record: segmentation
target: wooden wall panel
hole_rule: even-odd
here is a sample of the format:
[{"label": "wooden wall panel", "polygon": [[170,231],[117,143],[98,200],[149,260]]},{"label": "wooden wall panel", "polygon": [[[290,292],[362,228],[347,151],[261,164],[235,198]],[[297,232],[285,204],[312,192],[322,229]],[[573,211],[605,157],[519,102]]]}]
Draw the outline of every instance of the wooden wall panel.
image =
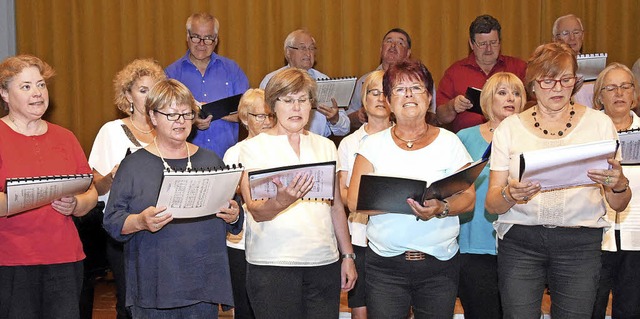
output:
[{"label": "wooden wall panel", "polygon": [[585,27],[585,52],[609,52],[609,61],[617,61],[630,65],[640,56],[640,24],[636,21],[640,13],[640,0],[617,0],[609,1],[587,0],[535,0],[527,1],[505,0],[243,0],[234,1],[188,0],[183,1],[165,0],[16,0],[17,47],[18,53],[33,53],[53,65],[58,74],[51,83],[51,107],[46,118],[74,131],[87,153],[99,128],[105,122],[121,116],[113,105],[112,79],[118,70],[135,58],[153,57],[165,66],[184,55],[186,48],[185,20],[194,11],[209,11],[220,20],[220,39],[217,52],[236,61],[246,73],[252,86],[257,86],[265,74],[284,65],[283,43],[287,34],[297,28],[306,28],[314,35],[318,43],[316,68],[331,76],[362,75],[378,66],[381,39],[386,31],[397,26],[409,31],[413,41],[412,53],[429,67],[437,82],[447,67],[469,53],[468,26],[477,15],[487,13],[496,17],[502,24],[502,53],[526,59],[537,45],[551,40],[551,26],[556,17],[569,13],[582,17]]}]

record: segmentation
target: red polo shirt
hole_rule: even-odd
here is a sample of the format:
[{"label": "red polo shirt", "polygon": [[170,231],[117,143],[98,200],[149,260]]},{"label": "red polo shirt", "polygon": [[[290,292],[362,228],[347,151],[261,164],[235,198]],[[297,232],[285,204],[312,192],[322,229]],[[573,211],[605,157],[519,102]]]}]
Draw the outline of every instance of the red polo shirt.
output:
[{"label": "red polo shirt", "polygon": [[[457,96],[465,94],[467,87],[472,86],[481,89],[489,77],[498,72],[512,72],[524,82],[526,67],[526,62],[514,57],[499,55],[496,63],[489,74],[485,74],[475,60],[475,56],[472,51],[468,57],[456,62],[447,69],[437,88],[437,95],[436,100],[439,108]],[[455,132],[465,128],[481,124],[485,121],[484,117],[475,113],[465,111],[458,114],[452,123],[452,130]]]}]

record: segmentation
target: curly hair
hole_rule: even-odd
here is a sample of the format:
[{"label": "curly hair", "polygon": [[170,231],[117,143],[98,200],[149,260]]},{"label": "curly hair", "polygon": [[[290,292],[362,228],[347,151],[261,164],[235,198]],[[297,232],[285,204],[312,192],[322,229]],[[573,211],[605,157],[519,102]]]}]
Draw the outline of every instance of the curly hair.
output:
[{"label": "curly hair", "polygon": [[145,76],[149,76],[156,82],[166,78],[166,76],[161,66],[156,60],[150,59],[136,59],[130,63],[117,73],[113,81],[115,94],[114,102],[118,109],[128,115],[131,115],[130,108],[131,102],[127,99],[126,94],[127,92],[131,93],[131,89],[135,81]]},{"label": "curly hair", "polygon": [[[0,63],[0,89],[4,90],[8,90],[9,83],[12,81],[15,76],[22,72],[25,68],[32,67],[36,67],[45,81],[46,81],[56,74],[52,67],[38,57],[31,55],[18,55],[16,56],[8,57]],[[4,109],[4,110],[8,110],[8,104],[1,98],[0,102]]]}]

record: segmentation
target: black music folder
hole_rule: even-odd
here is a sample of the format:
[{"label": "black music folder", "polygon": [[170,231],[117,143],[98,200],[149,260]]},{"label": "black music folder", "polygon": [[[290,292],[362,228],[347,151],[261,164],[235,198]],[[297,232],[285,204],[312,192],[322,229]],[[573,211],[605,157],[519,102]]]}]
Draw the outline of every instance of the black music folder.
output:
[{"label": "black music folder", "polygon": [[411,208],[406,202],[406,198],[411,198],[421,203],[430,199],[437,199],[442,200],[453,195],[464,191],[470,187],[475,181],[488,162],[488,158],[484,158],[472,163],[451,175],[433,182],[428,188],[426,181],[395,177],[370,175],[365,175],[361,176],[358,200],[357,203],[357,210],[372,210],[413,215]]},{"label": "black music folder", "polygon": [[480,101],[480,97],[482,90],[474,87],[468,87],[465,94],[465,97],[470,100],[473,105],[471,109],[466,110],[468,111],[479,114],[484,116],[484,115],[482,111]]},{"label": "black music folder", "polygon": [[220,119],[228,115],[232,114],[237,113],[239,102],[243,94],[238,94],[202,105],[200,115],[202,118],[206,118],[209,114],[213,116],[212,121]]}]

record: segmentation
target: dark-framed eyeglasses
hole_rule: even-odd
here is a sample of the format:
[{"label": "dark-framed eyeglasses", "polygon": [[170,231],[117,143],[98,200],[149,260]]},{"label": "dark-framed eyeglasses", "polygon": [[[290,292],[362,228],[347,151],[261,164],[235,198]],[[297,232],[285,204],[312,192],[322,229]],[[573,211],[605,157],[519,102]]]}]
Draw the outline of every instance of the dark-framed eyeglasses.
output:
[{"label": "dark-framed eyeglasses", "polygon": [[578,77],[572,76],[574,77],[564,77],[560,79],[554,79],[546,78],[548,79],[535,80],[539,85],[541,89],[551,89],[555,87],[557,83],[560,83],[561,87],[566,88],[570,88],[574,86],[576,82],[577,78]]},{"label": "dark-framed eyeglasses", "polygon": [[317,49],[315,46],[308,46],[310,47],[302,46],[297,47],[293,46],[286,46],[289,48],[294,50],[298,50],[301,51],[306,52],[306,51],[314,53]]},{"label": "dark-framed eyeglasses", "polygon": [[275,114],[273,113],[266,114],[262,113],[255,114],[249,112],[248,114],[254,117],[255,117],[256,121],[259,122],[264,122],[267,118],[272,121],[275,117]]},{"label": "dark-framed eyeglasses", "polygon": [[275,99],[284,103],[289,106],[292,106],[297,101],[299,105],[305,105],[313,100],[311,97],[301,97],[297,99],[296,99],[289,97],[279,97]]},{"label": "dark-framed eyeglasses", "polygon": [[426,92],[426,87],[421,85],[414,85],[409,87],[405,87],[399,86],[392,88],[392,94],[398,96],[402,96],[406,95],[407,91],[410,90],[412,94],[421,94]]},{"label": "dark-framed eyeglasses", "polygon": [[378,89],[371,89],[366,91],[367,94],[376,97],[380,96],[384,94],[383,91],[382,91]]},{"label": "dark-framed eyeglasses", "polygon": [[196,117],[196,113],[192,111],[187,113],[165,113],[154,109],[153,112],[161,114],[165,116],[166,116],[167,120],[172,121],[178,121],[181,117],[185,120],[192,120]]},{"label": "dark-framed eyeglasses", "polygon": [[216,35],[212,37],[207,36],[205,37],[201,37],[198,35],[194,35],[189,32],[188,31],[189,38],[192,43],[197,44],[204,42],[205,45],[212,45],[215,41],[217,39],[217,35]]},{"label": "dark-framed eyeglasses", "polygon": [[630,89],[634,88],[634,84],[633,83],[625,82],[618,86],[613,84],[604,86],[601,90],[601,91],[614,92],[618,92],[619,90],[619,88],[623,92],[629,91]]},{"label": "dark-framed eyeglasses", "polygon": [[500,45],[500,41],[498,40],[490,40],[492,41],[475,42],[474,40],[474,43],[478,48],[483,49],[487,48],[487,46],[490,46],[494,48],[498,47]]}]

